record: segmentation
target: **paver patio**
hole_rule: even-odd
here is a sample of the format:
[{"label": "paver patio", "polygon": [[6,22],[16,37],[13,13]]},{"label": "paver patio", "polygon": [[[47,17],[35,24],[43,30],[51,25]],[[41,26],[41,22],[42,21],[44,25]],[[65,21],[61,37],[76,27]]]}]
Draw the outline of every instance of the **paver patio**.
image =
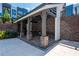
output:
[{"label": "paver patio", "polygon": [[79,48],[79,42],[70,41],[66,40],[62,40],[58,43],[53,46],[49,47],[46,51],[43,51],[31,45],[20,40],[20,39],[15,38],[13,39],[0,40],[0,56],[45,56],[43,55],[48,56],[79,56],[79,50],[75,50],[76,47],[76,49]]}]

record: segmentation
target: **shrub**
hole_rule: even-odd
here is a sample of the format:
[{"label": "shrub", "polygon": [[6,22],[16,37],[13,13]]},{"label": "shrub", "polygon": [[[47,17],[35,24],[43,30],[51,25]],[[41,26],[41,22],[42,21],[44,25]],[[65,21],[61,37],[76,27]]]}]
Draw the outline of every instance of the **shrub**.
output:
[{"label": "shrub", "polygon": [[10,38],[14,38],[17,37],[18,33],[17,35],[17,32],[13,31],[0,31],[0,39]]},{"label": "shrub", "polygon": [[7,31],[6,33],[7,35],[8,33],[7,38],[13,38],[17,37],[18,33],[17,35],[17,32],[13,31]]},{"label": "shrub", "polygon": [[0,39],[4,39],[6,37],[6,33],[5,35],[6,31],[0,31]]}]

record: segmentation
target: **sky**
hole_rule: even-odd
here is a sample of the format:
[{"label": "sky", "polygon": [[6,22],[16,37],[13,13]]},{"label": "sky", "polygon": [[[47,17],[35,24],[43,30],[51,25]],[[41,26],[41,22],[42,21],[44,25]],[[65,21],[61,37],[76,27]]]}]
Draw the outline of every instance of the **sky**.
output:
[{"label": "sky", "polygon": [[[8,3],[11,4],[12,7],[14,8],[19,7],[27,9],[29,11],[33,9],[42,3]],[[0,2],[0,14],[2,10],[1,4]],[[71,4],[73,3],[68,3],[66,4],[67,6]]]},{"label": "sky", "polygon": [[[27,9],[29,11],[33,9],[42,3],[8,3],[11,4],[12,8],[20,7],[23,8]],[[2,7],[1,6],[2,6],[0,2],[0,12],[2,11]]]},{"label": "sky", "polygon": [[0,2],[0,12],[1,14],[2,8],[1,6],[2,6]]},{"label": "sky", "polygon": [[41,4],[42,3],[8,3],[12,5],[12,7],[19,7],[27,9],[30,11],[31,10],[37,6]]}]

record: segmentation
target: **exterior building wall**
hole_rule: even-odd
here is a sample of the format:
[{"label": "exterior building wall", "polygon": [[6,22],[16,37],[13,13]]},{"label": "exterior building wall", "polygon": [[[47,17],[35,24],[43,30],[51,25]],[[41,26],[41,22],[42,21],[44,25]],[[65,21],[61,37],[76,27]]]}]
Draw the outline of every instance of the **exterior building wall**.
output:
[{"label": "exterior building wall", "polygon": [[2,3],[2,15],[4,13],[5,9],[7,9],[9,14],[10,14],[11,17],[11,5],[6,3]]},{"label": "exterior building wall", "polygon": [[19,18],[25,15],[26,13],[27,15],[28,10],[23,8],[17,7],[17,18]]},{"label": "exterior building wall", "polygon": [[79,15],[79,4],[77,4],[76,6],[77,12],[78,17]]},{"label": "exterior building wall", "polygon": [[65,13],[66,11],[66,16],[72,16],[73,14],[73,8],[74,10],[73,5],[68,5],[70,6],[66,6],[65,10],[66,9]]},{"label": "exterior building wall", "polygon": [[17,9],[14,7],[12,7],[11,10],[11,16],[13,21],[15,21],[17,18]]}]

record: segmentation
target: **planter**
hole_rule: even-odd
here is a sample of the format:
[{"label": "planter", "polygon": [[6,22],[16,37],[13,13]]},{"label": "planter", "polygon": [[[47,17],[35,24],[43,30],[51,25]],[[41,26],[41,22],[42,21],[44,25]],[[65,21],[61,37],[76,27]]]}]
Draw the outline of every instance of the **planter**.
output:
[{"label": "planter", "polygon": [[41,43],[41,47],[45,48],[48,47],[48,36],[41,36],[40,39]]}]

